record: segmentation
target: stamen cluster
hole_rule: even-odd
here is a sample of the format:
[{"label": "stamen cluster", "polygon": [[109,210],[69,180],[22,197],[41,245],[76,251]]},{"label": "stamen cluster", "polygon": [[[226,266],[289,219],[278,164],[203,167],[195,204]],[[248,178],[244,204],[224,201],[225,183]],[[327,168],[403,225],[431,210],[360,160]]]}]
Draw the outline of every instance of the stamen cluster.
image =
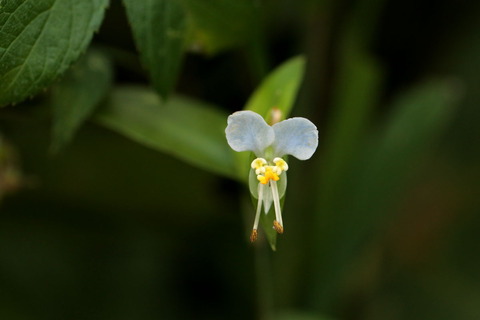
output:
[{"label": "stamen cluster", "polygon": [[270,180],[276,181],[280,180],[280,176],[282,172],[288,170],[288,165],[282,158],[278,158],[278,157],[273,159],[274,166],[268,164],[268,162],[263,158],[256,158],[251,164],[252,169],[254,169],[257,175],[257,179],[263,184],[268,184]]},{"label": "stamen cluster", "polygon": [[259,181],[258,194],[258,202],[256,215],[250,239],[253,243],[257,238],[257,231],[260,213],[263,199],[270,193],[273,200],[276,219],[273,223],[273,228],[279,233],[283,233],[283,223],[281,214],[280,199],[276,182],[280,180],[280,176],[283,172],[288,170],[288,164],[281,158],[277,157],[273,159],[274,165],[269,164],[267,160],[263,158],[257,158],[251,162],[251,166],[257,176],[257,180]]}]

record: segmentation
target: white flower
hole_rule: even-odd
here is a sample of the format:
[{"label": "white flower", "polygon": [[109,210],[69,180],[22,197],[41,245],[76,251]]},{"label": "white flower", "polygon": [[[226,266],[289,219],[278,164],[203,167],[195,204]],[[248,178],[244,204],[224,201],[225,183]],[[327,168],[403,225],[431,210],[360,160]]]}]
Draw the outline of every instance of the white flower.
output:
[{"label": "white flower", "polygon": [[318,146],[318,132],[316,126],[307,119],[298,117],[285,120],[269,126],[259,114],[251,111],[238,111],[228,117],[228,124],[225,131],[227,140],[232,149],[239,152],[244,151],[253,151],[257,158],[251,163],[250,184],[250,190],[258,202],[252,233],[250,239],[253,243],[256,239],[260,213],[263,204],[265,214],[267,214],[273,201],[275,212],[275,218],[273,226],[278,233],[284,232],[280,201],[284,194],[286,187],[286,172],[289,166],[281,157],[291,155],[301,160],[307,160],[312,156]]}]

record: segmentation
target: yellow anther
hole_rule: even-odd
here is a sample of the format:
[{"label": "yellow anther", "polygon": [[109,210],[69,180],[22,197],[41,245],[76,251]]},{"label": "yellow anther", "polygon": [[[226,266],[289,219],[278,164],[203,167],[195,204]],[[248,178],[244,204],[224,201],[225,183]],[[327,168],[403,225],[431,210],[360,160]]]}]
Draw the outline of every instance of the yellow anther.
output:
[{"label": "yellow anther", "polygon": [[282,171],[287,171],[288,169],[288,164],[281,158],[277,158],[279,157],[275,158],[274,159],[273,161],[277,167]]},{"label": "yellow anther", "polygon": [[257,175],[264,174],[265,172],[265,167],[262,167],[257,169],[256,168],[255,172]]},{"label": "yellow anther", "polygon": [[265,184],[269,183],[268,182],[267,178],[265,176],[261,175],[257,175],[257,180],[261,182],[260,183]]},{"label": "yellow anther", "polygon": [[257,178],[262,184],[266,184],[271,180],[277,181],[280,179],[277,173],[273,171],[274,167],[270,166],[266,166],[265,173],[264,175],[258,175]]},{"label": "yellow anther", "polygon": [[277,166],[273,166],[272,168],[273,172],[277,174],[278,175],[280,175],[282,172],[281,168]]},{"label": "yellow anther", "polygon": [[259,169],[263,167],[263,166],[267,164],[267,161],[265,159],[261,158],[256,158],[256,159],[252,161],[251,166],[252,169]]}]

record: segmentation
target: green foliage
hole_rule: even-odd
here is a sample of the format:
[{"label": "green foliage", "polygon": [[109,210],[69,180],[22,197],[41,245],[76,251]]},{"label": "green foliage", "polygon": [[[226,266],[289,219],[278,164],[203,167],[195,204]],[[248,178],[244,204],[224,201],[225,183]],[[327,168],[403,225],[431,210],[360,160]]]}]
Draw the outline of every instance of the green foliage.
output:
[{"label": "green foliage", "polygon": [[95,31],[99,28],[108,0],[89,0],[85,1],[65,0],[1,0],[0,5],[0,84],[0,106],[16,103],[34,95],[51,84],[53,80],[65,71],[86,49]]},{"label": "green foliage", "polygon": [[112,82],[112,67],[109,59],[99,51],[91,50],[74,66],[70,69],[60,82],[52,88],[50,103],[53,109],[52,146],[53,151],[58,151],[60,148],[69,143],[75,133],[82,124],[92,113],[94,109],[107,94]]},{"label": "green foliage", "polygon": [[139,87],[119,87],[113,91],[106,107],[100,110],[96,118],[100,123],[140,143],[150,147],[173,155],[191,164],[224,176],[234,177],[233,155],[225,139],[224,131],[226,124],[226,114],[204,103],[187,98],[178,96],[173,97],[164,104],[155,93],[147,89]]},{"label": "green foliage", "polygon": [[178,76],[183,55],[186,33],[186,15],[183,7],[179,0],[142,1],[130,0],[122,0],[125,6],[136,44],[139,50],[142,61],[150,75],[154,86],[165,99],[172,90]]},{"label": "green foliage", "polygon": [[249,99],[244,109],[253,111],[261,115],[266,119],[271,119],[271,108],[278,108],[281,112],[281,120],[285,119],[289,115],[294,104],[304,75],[306,62],[304,56],[299,56],[290,59],[278,67],[267,76]]},{"label": "green foliage", "polygon": [[201,0],[181,0],[184,4],[189,17],[190,17],[193,49],[205,51],[210,54],[213,54],[226,49],[243,44],[251,40],[253,36],[258,30],[256,20],[254,0],[211,0],[207,1]]},{"label": "green foliage", "polygon": [[431,146],[438,141],[450,120],[454,105],[458,97],[457,86],[447,81],[433,81],[415,87],[395,100],[392,113],[387,121],[386,125],[364,142],[362,151],[357,154],[348,168],[344,169],[338,179],[335,189],[328,194],[329,197],[319,197],[318,210],[321,214],[316,219],[317,232],[315,237],[317,258],[315,266],[319,272],[314,284],[314,301],[320,309],[324,309],[332,303],[338,293],[339,280],[356,257],[355,252],[368,235],[382,224],[387,218],[387,214],[418,169],[422,159]]},{"label": "green foliage", "polygon": [[[0,39],[0,106],[17,103],[36,94],[42,89],[46,88],[74,62],[87,47],[95,31],[99,28],[108,0],[69,1],[51,0],[13,0],[9,1],[3,0],[0,4],[0,30],[4,35]],[[258,32],[254,1],[219,0],[209,1],[187,0],[138,1],[123,0],[134,38],[144,66],[148,71],[154,86],[164,98],[168,97],[174,86],[178,77],[187,40],[192,43],[192,48],[200,49],[211,54],[252,41],[252,36]]]}]

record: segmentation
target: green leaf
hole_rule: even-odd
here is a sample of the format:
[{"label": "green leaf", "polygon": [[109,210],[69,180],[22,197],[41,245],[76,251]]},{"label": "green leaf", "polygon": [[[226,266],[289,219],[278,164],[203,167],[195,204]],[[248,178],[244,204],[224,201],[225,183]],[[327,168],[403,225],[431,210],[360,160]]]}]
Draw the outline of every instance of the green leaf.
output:
[{"label": "green leaf", "polygon": [[131,139],[154,149],[168,153],[191,164],[216,173],[234,178],[233,154],[226,141],[224,130],[226,126],[227,115],[209,105],[183,97],[175,96],[163,104],[157,94],[147,89],[140,87],[121,87],[114,90],[108,103],[96,116],[97,121],[107,127]]},{"label": "green leaf", "polygon": [[90,116],[94,109],[106,95],[111,85],[112,77],[112,67],[108,58],[98,51],[91,50],[75,65],[69,70],[64,78],[56,85],[52,88],[51,101],[53,112],[52,151],[57,151],[71,140],[74,134],[86,119]]},{"label": "green leaf", "polygon": [[179,0],[163,0],[151,1],[123,0],[136,44],[140,52],[141,60],[145,67],[149,72],[154,86],[165,99],[172,90],[178,77],[183,54],[186,32],[186,24],[184,8]]},{"label": "green leaf", "polygon": [[329,197],[328,193],[333,190],[333,185],[344,168],[349,165],[353,154],[358,151],[359,143],[364,138],[366,130],[370,124],[372,117],[372,113],[378,102],[382,78],[379,66],[368,54],[357,50],[349,50],[343,56],[343,60],[339,68],[338,82],[334,91],[332,114],[324,144],[323,170],[322,175],[323,180],[322,193],[323,197]]},{"label": "green leaf", "polygon": [[86,0],[82,1],[70,0],[0,0],[0,106],[19,102],[35,94],[49,85],[73,63],[87,47],[94,33],[101,23],[108,0]]},{"label": "green leaf", "polygon": [[372,113],[378,105],[378,101],[381,97],[381,90],[383,78],[381,66],[370,52],[371,43],[385,0],[376,0],[372,1],[362,0],[355,3],[342,31],[339,35],[338,42],[337,74],[335,78],[332,98],[333,102],[331,120],[325,135],[322,178],[323,179],[322,196],[326,199],[334,188],[335,181],[339,181],[338,176],[352,159],[352,155],[356,153],[368,127],[371,123]]},{"label": "green leaf", "polygon": [[182,0],[189,15],[192,26],[193,47],[198,50],[205,51],[210,54],[250,41],[254,33],[258,30],[256,22],[255,5],[253,0],[207,0]]},{"label": "green leaf", "polygon": [[245,108],[247,110],[251,110],[263,116],[268,121],[270,117],[271,109],[274,107],[279,109],[282,113],[281,119],[288,117],[294,104],[304,75],[305,67],[305,60],[303,56],[298,56],[288,60],[271,72],[255,91],[248,101]]},{"label": "green leaf", "polygon": [[356,155],[349,167],[344,169],[343,174],[338,176],[338,186],[327,201],[324,197],[319,197],[318,213],[315,217],[315,236],[316,258],[314,267],[318,276],[313,283],[315,303],[319,309],[325,310],[338,295],[342,277],[347,273],[369,235],[373,234],[380,225],[388,220],[391,209],[416,173],[420,169],[421,159],[430,151],[430,147],[440,138],[451,118],[453,107],[458,95],[457,88],[453,83],[446,81],[432,81],[415,88],[401,96],[394,103],[393,110],[384,128],[372,135]]}]

